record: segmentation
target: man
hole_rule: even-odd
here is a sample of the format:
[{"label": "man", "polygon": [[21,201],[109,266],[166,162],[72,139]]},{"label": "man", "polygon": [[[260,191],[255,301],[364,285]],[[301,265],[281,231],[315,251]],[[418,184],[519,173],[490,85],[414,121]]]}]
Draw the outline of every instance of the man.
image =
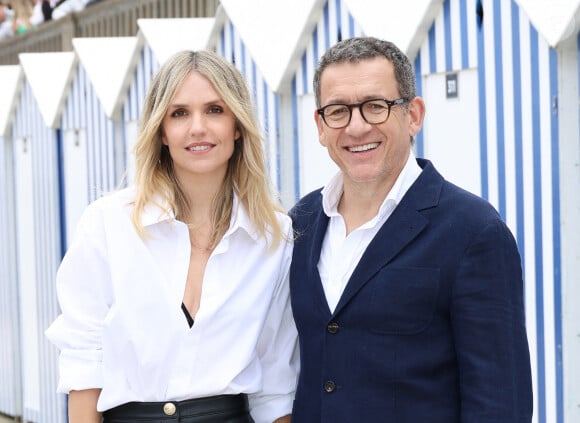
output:
[{"label": "man", "polygon": [[293,412],[293,423],[378,422],[415,423],[522,423],[531,421],[532,405],[530,363],[524,320],[523,287],[520,258],[513,236],[489,203],[445,181],[429,161],[414,159],[411,141],[421,127],[425,111],[424,101],[416,95],[413,67],[407,57],[392,43],[372,38],[353,38],[338,43],[323,55],[313,80],[317,106],[315,116],[320,142],[341,170],[325,187],[304,197],[292,210],[296,236],[291,273],[291,298],[301,351],[301,372]]}]

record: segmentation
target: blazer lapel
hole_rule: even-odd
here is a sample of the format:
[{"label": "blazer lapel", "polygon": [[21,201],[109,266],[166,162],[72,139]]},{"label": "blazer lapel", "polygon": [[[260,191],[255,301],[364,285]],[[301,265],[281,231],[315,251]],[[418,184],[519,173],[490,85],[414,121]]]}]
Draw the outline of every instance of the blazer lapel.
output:
[{"label": "blazer lapel", "polygon": [[437,172],[430,162],[418,159],[419,164],[423,167],[423,172],[411,187],[394,211],[373,239],[367,248],[349,280],[336,308],[334,314],[337,314],[376,273],[387,264],[406,246],[421,233],[428,223],[427,219],[422,215],[420,211],[437,205],[444,179]]},{"label": "blazer lapel", "polygon": [[328,227],[329,219],[328,217],[324,212],[321,206],[317,210],[318,215],[314,221],[314,226],[311,233],[312,240],[308,243],[311,247],[309,252],[308,267],[308,280],[312,281],[315,299],[316,302],[322,311],[329,316],[331,315],[322,284],[322,283],[318,269],[318,264],[320,257],[322,245]]},{"label": "blazer lapel", "polygon": [[318,268],[322,245],[330,218],[323,212],[321,190],[310,194],[299,202],[290,212],[294,222],[295,238],[290,280],[291,290],[294,297],[301,297],[308,308],[314,308],[317,312],[321,312],[326,316],[330,317],[331,313],[327,304]]}]

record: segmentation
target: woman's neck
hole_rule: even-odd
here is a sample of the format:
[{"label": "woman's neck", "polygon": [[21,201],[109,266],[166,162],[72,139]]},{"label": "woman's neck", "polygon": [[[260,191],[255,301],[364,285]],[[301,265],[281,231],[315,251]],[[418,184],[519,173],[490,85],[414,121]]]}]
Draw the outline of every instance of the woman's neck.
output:
[{"label": "woman's neck", "polygon": [[189,206],[186,211],[185,209],[179,219],[192,226],[209,225],[211,221],[215,200],[223,185],[223,178],[218,178],[214,175],[188,175],[184,178],[179,178],[180,185]]}]

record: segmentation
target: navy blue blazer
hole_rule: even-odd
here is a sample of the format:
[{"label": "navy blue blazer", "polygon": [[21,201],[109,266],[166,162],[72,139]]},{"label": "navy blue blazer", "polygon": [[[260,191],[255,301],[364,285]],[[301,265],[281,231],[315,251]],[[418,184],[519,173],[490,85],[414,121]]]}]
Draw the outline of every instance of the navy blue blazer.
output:
[{"label": "navy blue blazer", "polygon": [[532,415],[532,392],[529,352],[525,328],[521,261],[514,238],[494,208],[484,200],[444,180],[429,161],[417,160],[423,171],[367,248],[350,279],[333,314],[329,310],[317,268],[328,219],[322,209],[320,189],[306,196],[291,210],[296,236],[290,275],[291,301],[299,335],[301,368],[292,421],[296,423],[344,423],[385,422],[408,423],[529,423]]}]

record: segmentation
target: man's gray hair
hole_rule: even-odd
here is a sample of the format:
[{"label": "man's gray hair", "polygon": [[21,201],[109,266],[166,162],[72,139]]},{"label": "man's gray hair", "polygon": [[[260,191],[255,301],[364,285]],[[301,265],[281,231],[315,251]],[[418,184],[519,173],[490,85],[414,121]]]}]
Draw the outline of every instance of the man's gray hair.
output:
[{"label": "man's gray hair", "polygon": [[395,76],[398,86],[400,97],[410,100],[416,96],[416,86],[414,68],[408,58],[396,45],[391,42],[371,37],[354,37],[339,42],[326,51],[320,60],[315,72],[313,80],[313,86],[315,97],[317,107],[321,107],[320,100],[320,82],[323,71],[330,65],[342,63],[356,63],[360,61],[377,57],[384,57],[393,64]]}]

